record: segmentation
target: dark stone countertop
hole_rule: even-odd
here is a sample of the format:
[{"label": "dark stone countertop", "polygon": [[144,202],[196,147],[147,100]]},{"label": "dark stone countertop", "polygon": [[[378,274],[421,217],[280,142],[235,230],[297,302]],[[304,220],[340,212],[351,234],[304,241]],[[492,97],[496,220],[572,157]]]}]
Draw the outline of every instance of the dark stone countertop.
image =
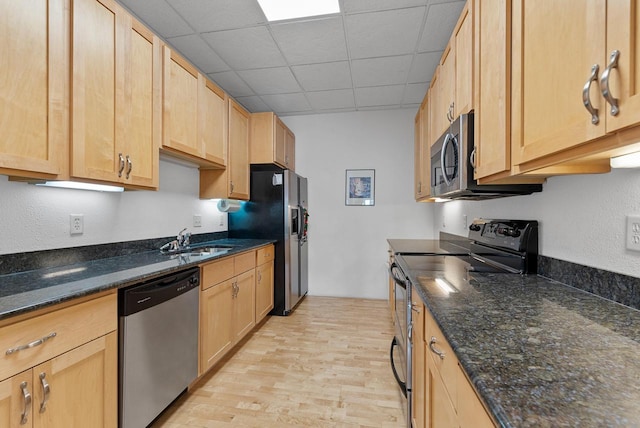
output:
[{"label": "dark stone countertop", "polygon": [[446,295],[435,285],[433,272],[408,270],[400,255],[396,259],[407,274],[452,347],[459,361],[497,421],[504,427],[604,427],[640,426],[640,311],[540,276],[511,274],[466,273],[453,284],[460,291]]},{"label": "dark stone countertop", "polygon": [[4,275],[0,275],[0,320],[13,316],[109,289],[125,287],[148,279],[178,271],[217,259],[269,244],[274,240],[258,239],[232,239],[228,238],[197,244],[198,247],[217,244],[233,246],[229,250],[221,253],[200,255],[178,254],[169,255],[161,253],[157,250],[101,259],[52,268],[34,270]]}]

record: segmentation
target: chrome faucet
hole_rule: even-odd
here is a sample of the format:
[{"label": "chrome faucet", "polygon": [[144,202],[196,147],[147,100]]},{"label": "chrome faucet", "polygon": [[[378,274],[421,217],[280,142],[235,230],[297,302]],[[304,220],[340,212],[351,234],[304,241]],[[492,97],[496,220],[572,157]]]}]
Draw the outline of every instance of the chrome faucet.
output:
[{"label": "chrome faucet", "polygon": [[187,232],[187,228],[185,228],[179,232],[175,240],[169,242],[163,245],[160,249],[161,252],[176,252],[181,251],[189,247],[190,241],[191,233]]}]

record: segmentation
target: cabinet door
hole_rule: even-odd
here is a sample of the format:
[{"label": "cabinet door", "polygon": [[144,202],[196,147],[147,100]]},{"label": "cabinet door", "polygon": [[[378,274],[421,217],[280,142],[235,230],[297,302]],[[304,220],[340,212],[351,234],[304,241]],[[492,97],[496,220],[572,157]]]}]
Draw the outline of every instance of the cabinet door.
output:
[{"label": "cabinet door", "polygon": [[475,73],[474,82],[476,108],[474,114],[474,136],[476,155],[475,178],[481,178],[511,170],[510,101],[511,58],[510,51],[511,23],[511,2],[507,0],[498,0],[489,2],[476,1],[474,10],[475,28]]},{"label": "cabinet door", "polygon": [[256,306],[255,317],[256,323],[260,322],[274,307],[274,269],[273,262],[260,265],[256,269],[256,289],[255,296]]},{"label": "cabinet door", "polygon": [[449,428],[458,426],[456,411],[453,405],[441,378],[437,370],[432,364],[432,359],[428,359],[429,361],[427,365],[428,369],[428,377],[429,395],[428,411],[430,427],[435,428]]},{"label": "cabinet door", "polygon": [[229,198],[249,200],[249,136],[250,116],[248,112],[233,100],[229,99],[229,151],[228,182]]},{"label": "cabinet door", "polygon": [[607,104],[603,109],[602,115],[606,118],[607,132],[638,124],[640,120],[640,3],[636,0],[627,0],[623,1],[607,1],[607,41],[606,46],[607,62],[603,63],[603,67],[609,64],[611,53],[615,50],[619,50],[618,67],[611,72],[610,85],[612,96],[618,98],[620,110],[616,116],[611,115],[611,106]]},{"label": "cabinet door", "polygon": [[455,112],[456,57],[455,52],[455,38],[452,38],[442,58],[439,80],[438,110],[436,113],[436,124],[438,128],[437,139],[446,131],[450,124],[449,116],[453,116]]},{"label": "cabinet door", "polygon": [[159,156],[159,150],[162,129],[161,124],[161,50],[159,38],[136,21],[127,16],[127,36],[125,52],[125,101],[118,109],[118,116],[125,115],[126,124],[124,137],[117,138],[118,153],[124,153],[127,162],[124,173],[124,182],[135,185],[158,188]]},{"label": "cabinet door", "polygon": [[[32,370],[28,370],[0,382],[0,427],[15,428],[32,426],[33,414],[33,399],[34,387],[32,379]],[[25,398],[25,392],[29,394],[30,398]],[[28,400],[32,400],[30,404]]]},{"label": "cabinet door", "polygon": [[239,340],[247,334],[255,325],[255,270],[252,269],[239,275],[235,278],[236,289],[234,307],[234,329],[235,341]]},{"label": "cabinet door", "polygon": [[278,117],[274,116],[275,121],[274,128],[274,138],[275,138],[273,151],[274,153],[274,162],[282,166],[282,167],[286,167],[286,128],[284,124]]},{"label": "cabinet door", "polygon": [[119,21],[122,9],[111,0],[72,0],[72,126],[72,136],[71,175],[76,177],[106,181],[119,181],[120,158],[124,163],[124,154],[117,151],[116,140],[116,128],[124,124],[116,122],[116,89],[121,93],[124,86],[123,73],[116,71],[116,55],[123,55],[122,49],[116,49],[116,44],[121,42],[123,26]]},{"label": "cabinet door", "polygon": [[199,128],[201,144],[204,149],[204,158],[221,166],[227,166],[227,97],[224,91],[206,79],[201,75],[199,75],[199,94],[198,98]]},{"label": "cabinet door", "polygon": [[286,127],[285,140],[286,151],[285,160],[285,164],[287,169],[291,170],[295,170],[295,135]]},{"label": "cabinet door", "polygon": [[455,40],[455,55],[456,61],[455,70],[455,106],[454,117],[468,113],[474,109],[473,100],[473,0],[467,0],[466,4],[460,16],[458,23],[454,32]]},{"label": "cabinet door", "polygon": [[207,289],[201,292],[200,309],[201,313],[200,320],[200,374],[204,373],[218,361],[222,358],[227,351],[231,348],[234,338],[232,332],[233,306],[233,287],[234,279],[230,279]]},{"label": "cabinet door", "polygon": [[163,114],[163,147],[172,149],[198,157],[203,157],[202,142],[198,140],[198,117],[197,113],[198,99],[198,71],[186,61],[165,46],[164,50],[163,61],[164,68],[163,73],[164,97]]},{"label": "cabinet door", "polygon": [[522,0],[514,0],[513,4],[512,89],[512,149],[513,163],[517,165],[570,148],[603,135],[605,130],[604,112],[605,108],[598,82],[592,82],[590,96],[593,106],[599,109],[600,122],[594,124],[582,101],[582,91],[594,64],[602,65],[606,63],[605,52],[606,19],[607,13],[605,0],[584,1],[580,0],[526,2]]},{"label": "cabinet door", "polygon": [[426,377],[425,344],[424,312],[425,308],[419,297],[414,299],[412,305],[417,310],[413,312],[412,359],[412,401],[412,424],[413,428],[425,428],[425,397]]},{"label": "cabinet door", "polygon": [[33,369],[34,383],[38,383],[34,395],[34,428],[77,427],[83,426],[92,427],[117,427],[117,332],[112,332],[39,365]]},{"label": "cabinet door", "polygon": [[422,148],[421,141],[422,143],[421,134],[421,109],[419,109],[415,117],[414,122],[414,195],[416,200],[419,200],[421,198],[422,190],[422,183],[421,179],[422,173]]},{"label": "cabinet door", "polygon": [[457,402],[457,409],[459,428],[494,428],[494,424],[475,392],[471,384],[459,366],[457,380],[458,385],[457,390],[458,395]]},{"label": "cabinet door", "polygon": [[65,111],[68,70],[66,51],[64,5],[62,0],[41,0],[26,2],[2,0],[0,4],[0,49],[3,58],[0,62],[0,118],[2,133],[0,140],[0,170],[8,169],[21,175],[31,176],[30,172],[52,174],[62,173],[62,166],[67,164]]},{"label": "cabinet door", "polygon": [[414,148],[415,200],[423,200],[430,196],[430,149],[431,143],[428,138],[429,132],[429,93],[427,93],[420,107],[415,119],[414,126]]}]

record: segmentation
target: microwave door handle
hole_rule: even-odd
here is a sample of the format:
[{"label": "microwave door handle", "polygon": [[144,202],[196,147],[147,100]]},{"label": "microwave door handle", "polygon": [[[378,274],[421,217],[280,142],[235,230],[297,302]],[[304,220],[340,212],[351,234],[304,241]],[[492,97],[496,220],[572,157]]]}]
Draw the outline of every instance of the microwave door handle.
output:
[{"label": "microwave door handle", "polygon": [[447,146],[451,143],[452,139],[452,134],[448,133],[446,136],[441,149],[440,162],[441,167],[442,171],[442,176],[447,186],[451,185],[451,181],[448,176],[446,169],[446,165],[445,163]]}]

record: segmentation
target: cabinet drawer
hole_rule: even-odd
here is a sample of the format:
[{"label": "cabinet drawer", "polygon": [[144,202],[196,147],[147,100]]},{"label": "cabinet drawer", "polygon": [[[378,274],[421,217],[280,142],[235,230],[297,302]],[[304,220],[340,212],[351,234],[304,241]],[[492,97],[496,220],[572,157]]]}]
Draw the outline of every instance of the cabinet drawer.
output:
[{"label": "cabinet drawer", "polygon": [[[433,365],[440,376],[455,408],[457,405],[457,400],[456,381],[458,369],[458,361],[452,349],[437,325],[437,324],[430,314],[426,323],[426,329],[425,339],[427,351],[431,357]],[[435,351],[443,353],[442,359]],[[435,337],[435,343],[433,340]]]},{"label": "cabinet drawer", "polygon": [[256,260],[255,251],[251,251],[235,256],[235,275],[240,274],[254,268],[256,264]]},{"label": "cabinet drawer", "polygon": [[[90,341],[117,329],[117,293],[113,294],[28,319],[0,328],[0,380],[30,368]],[[7,351],[28,344],[35,344],[32,347],[15,351],[7,355]],[[47,337],[50,337],[39,344],[35,342]]]},{"label": "cabinet drawer", "polygon": [[201,271],[201,289],[204,290],[212,286],[222,282],[234,276],[234,257],[228,257],[223,259],[203,265]]},{"label": "cabinet drawer", "polygon": [[274,247],[273,245],[269,245],[269,246],[261,248],[257,250],[256,265],[260,265],[274,260]]}]

